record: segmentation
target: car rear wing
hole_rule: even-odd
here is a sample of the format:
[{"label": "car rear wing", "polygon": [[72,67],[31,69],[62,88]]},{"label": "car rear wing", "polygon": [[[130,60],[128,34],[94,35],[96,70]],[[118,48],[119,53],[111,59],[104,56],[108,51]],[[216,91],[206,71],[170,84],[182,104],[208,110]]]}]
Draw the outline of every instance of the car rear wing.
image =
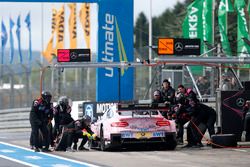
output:
[{"label": "car rear wing", "polygon": [[167,104],[161,103],[157,103],[157,105],[149,103],[147,104],[133,104],[119,103],[118,106],[118,111],[136,110],[153,110],[168,111],[169,108],[165,105]]},{"label": "car rear wing", "polygon": [[104,113],[110,110],[112,110],[116,112],[132,110],[145,110],[149,111],[151,110],[168,111],[168,107],[163,103],[157,103],[157,105],[156,105],[153,103],[143,103],[143,104],[131,102],[125,102],[121,103],[113,102],[115,103],[109,102],[84,102],[81,107],[83,112],[81,114],[79,111],[79,116],[77,117],[81,118],[84,115],[89,115],[92,119],[93,120],[100,118]]}]

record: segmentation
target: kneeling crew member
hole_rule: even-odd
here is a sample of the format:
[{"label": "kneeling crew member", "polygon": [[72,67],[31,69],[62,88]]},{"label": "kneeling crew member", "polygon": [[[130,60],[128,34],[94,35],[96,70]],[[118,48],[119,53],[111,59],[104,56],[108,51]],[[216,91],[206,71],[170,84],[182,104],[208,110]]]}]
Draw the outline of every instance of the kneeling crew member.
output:
[{"label": "kneeling crew member", "polygon": [[66,128],[69,129],[67,133],[68,133],[67,142],[67,147],[66,151],[74,151],[71,148],[72,143],[74,142],[74,144],[73,149],[76,150],[77,148],[77,143],[79,138],[82,138],[82,141],[79,147],[78,146],[78,150],[89,150],[84,147],[84,146],[88,140],[88,136],[87,135],[83,135],[83,130],[86,130],[91,136],[95,136],[93,132],[90,127],[91,121],[91,117],[87,115],[85,115],[82,119],[74,121],[67,125]]}]

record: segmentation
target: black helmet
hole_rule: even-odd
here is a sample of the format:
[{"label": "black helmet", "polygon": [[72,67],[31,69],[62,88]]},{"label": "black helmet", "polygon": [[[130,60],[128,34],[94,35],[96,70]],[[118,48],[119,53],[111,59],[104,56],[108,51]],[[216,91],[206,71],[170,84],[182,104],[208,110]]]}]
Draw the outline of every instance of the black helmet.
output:
[{"label": "black helmet", "polygon": [[59,105],[63,106],[64,107],[68,106],[69,104],[69,100],[67,96],[61,96],[58,101]]},{"label": "black helmet", "polygon": [[51,93],[47,91],[43,91],[41,95],[42,99],[47,103],[51,103],[50,102],[52,98],[52,97]]},{"label": "black helmet", "polygon": [[91,118],[89,115],[84,115],[83,118],[84,122],[88,125],[90,124],[92,119]]}]

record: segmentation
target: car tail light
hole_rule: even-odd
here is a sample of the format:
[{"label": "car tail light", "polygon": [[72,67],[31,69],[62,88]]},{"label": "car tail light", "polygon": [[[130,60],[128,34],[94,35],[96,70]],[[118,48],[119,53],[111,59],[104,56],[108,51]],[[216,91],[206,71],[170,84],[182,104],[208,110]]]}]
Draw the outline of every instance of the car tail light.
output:
[{"label": "car tail light", "polygon": [[119,121],[121,122],[115,122],[111,123],[111,127],[127,127],[129,124],[128,123],[124,121]]},{"label": "car tail light", "polygon": [[170,122],[166,120],[164,121],[157,121],[156,124],[158,126],[170,126]]}]

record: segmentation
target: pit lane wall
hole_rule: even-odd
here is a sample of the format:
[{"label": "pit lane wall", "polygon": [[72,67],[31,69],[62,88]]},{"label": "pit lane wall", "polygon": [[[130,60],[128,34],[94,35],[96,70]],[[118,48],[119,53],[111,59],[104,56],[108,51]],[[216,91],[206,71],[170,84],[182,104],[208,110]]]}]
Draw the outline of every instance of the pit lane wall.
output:
[{"label": "pit lane wall", "polygon": [[[20,108],[10,109],[0,110],[0,132],[3,131],[30,131],[31,129],[30,123],[29,120],[29,115],[31,107],[28,107],[24,108]],[[82,103],[83,105],[84,101],[74,101],[72,105],[72,109],[71,114],[72,116],[75,120],[79,118],[79,113],[82,113]],[[54,107],[56,104],[57,103],[54,103]]]}]

